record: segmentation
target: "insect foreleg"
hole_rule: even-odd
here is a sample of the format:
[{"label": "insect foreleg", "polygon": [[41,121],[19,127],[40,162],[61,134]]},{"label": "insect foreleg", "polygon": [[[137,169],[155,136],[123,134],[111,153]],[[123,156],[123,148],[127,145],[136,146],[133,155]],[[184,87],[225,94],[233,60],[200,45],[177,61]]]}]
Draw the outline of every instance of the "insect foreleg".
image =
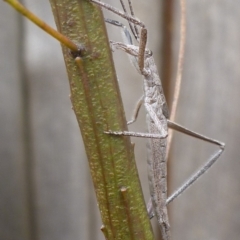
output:
[{"label": "insect foreleg", "polygon": [[125,40],[127,44],[132,45],[133,45],[133,43],[131,35],[126,26],[121,23],[121,22],[114,20],[106,18],[105,17],[105,22],[106,22],[112,25],[119,27],[121,27],[124,35],[123,35]]},{"label": "insect foreleg", "polygon": [[[141,73],[142,74],[144,74],[144,68],[145,52],[147,40],[147,30],[144,24],[144,23],[137,19],[133,16],[128,15],[127,12],[124,12],[120,11],[112,6],[108,4],[101,2],[97,0],[89,0],[92,2],[124,18],[130,22],[140,27],[141,27],[140,37],[139,41],[140,41],[139,45],[138,60],[138,66]],[[132,10],[132,7],[131,8]]]}]

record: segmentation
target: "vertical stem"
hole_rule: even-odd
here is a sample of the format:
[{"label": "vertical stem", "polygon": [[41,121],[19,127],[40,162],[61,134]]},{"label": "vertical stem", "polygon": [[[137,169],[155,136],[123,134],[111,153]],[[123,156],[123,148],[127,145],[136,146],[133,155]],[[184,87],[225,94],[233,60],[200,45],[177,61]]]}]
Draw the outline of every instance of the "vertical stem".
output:
[{"label": "vertical stem", "polygon": [[[111,239],[153,239],[152,230],[147,214],[145,205],[143,198],[133,154],[133,149],[128,137],[113,136],[105,134],[104,131],[109,130],[124,130],[127,128],[115,72],[110,49],[109,49],[105,26],[101,10],[90,2],[85,0],[64,0],[60,1],[54,0],[50,0],[58,30],[78,45],[81,45],[84,50],[81,54],[74,58],[67,48],[63,46],[63,53],[68,73],[71,92],[71,99],[76,116],[80,127],[86,150],[104,227],[102,229],[106,238]],[[121,193],[121,187],[126,186],[128,190],[128,205],[124,200]],[[128,221],[130,215],[131,222]]]}]

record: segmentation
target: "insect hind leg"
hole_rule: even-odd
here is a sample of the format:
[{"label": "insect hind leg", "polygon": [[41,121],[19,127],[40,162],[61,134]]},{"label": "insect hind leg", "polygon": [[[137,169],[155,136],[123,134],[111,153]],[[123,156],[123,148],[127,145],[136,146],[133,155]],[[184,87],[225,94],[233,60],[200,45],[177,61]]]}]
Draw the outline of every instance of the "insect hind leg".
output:
[{"label": "insect hind leg", "polygon": [[189,178],[187,179],[185,183],[181,186],[167,199],[166,204],[168,204],[174,200],[176,198],[188,188],[205,173],[206,173],[209,168],[219,159],[223,152],[225,148],[225,143],[223,143],[219,141],[205,136],[198,133],[192,131],[180,125],[175,123],[168,120],[168,126],[173,129],[199,139],[216,145],[219,146],[219,150],[212,155],[208,161],[196,172]]}]

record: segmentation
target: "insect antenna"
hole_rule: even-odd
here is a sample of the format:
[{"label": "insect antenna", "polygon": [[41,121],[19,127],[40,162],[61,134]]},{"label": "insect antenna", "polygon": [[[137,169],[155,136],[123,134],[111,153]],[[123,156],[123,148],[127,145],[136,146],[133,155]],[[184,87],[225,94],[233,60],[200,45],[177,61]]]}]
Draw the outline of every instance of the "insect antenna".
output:
[{"label": "insect antenna", "polygon": [[[129,7],[131,14],[132,17],[136,17],[135,16],[132,3],[131,0],[128,0]],[[138,35],[138,40],[139,38],[139,31],[136,25],[134,23],[134,27],[137,37]]]},{"label": "insect antenna", "polygon": [[[139,42],[139,32],[136,25],[131,23],[131,22],[128,21],[131,31],[133,35],[137,42]],[[134,17],[134,13],[133,8],[131,1],[132,0],[128,0],[128,3],[130,11],[132,17]],[[128,15],[128,13],[125,5],[123,1],[124,0],[120,0],[121,5],[123,10],[126,15]]]}]

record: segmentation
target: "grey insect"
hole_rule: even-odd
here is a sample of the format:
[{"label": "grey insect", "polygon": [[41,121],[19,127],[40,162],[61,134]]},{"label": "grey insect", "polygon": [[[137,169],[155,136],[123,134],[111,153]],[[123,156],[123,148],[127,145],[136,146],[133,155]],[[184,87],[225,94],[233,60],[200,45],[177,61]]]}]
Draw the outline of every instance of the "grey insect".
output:
[{"label": "grey insect", "polygon": [[[170,121],[168,109],[163,91],[161,82],[151,50],[146,49],[147,37],[147,30],[144,24],[134,17],[133,7],[130,0],[128,0],[131,16],[127,13],[126,8],[122,0],[120,0],[124,11],[122,12],[108,4],[95,0],[90,0],[96,4],[107,9],[128,20],[132,33],[140,46],[133,45],[131,35],[125,26],[117,21],[106,19],[106,22],[122,28],[128,44],[117,42],[111,42],[111,47],[115,49],[119,49],[127,53],[131,56],[132,61],[137,70],[143,76],[143,97],[139,100],[135,110],[134,117],[128,124],[135,122],[141,105],[144,104],[147,113],[146,116],[148,133],[142,133],[123,131],[108,131],[105,133],[119,135],[148,138],[147,148],[148,162],[148,174],[151,200],[148,206],[148,210],[149,216],[156,215],[158,221],[161,229],[162,237],[165,240],[171,240],[169,219],[167,209],[167,204],[174,200],[178,196],[190,186],[213,165],[224,151],[225,144],[219,141],[215,140],[194,132],[180,125]],[[215,144],[219,146],[219,150],[192,176],[175,192],[167,199],[167,175],[166,152],[167,145],[168,127],[196,138]],[[141,29],[139,34],[138,27]]]}]

